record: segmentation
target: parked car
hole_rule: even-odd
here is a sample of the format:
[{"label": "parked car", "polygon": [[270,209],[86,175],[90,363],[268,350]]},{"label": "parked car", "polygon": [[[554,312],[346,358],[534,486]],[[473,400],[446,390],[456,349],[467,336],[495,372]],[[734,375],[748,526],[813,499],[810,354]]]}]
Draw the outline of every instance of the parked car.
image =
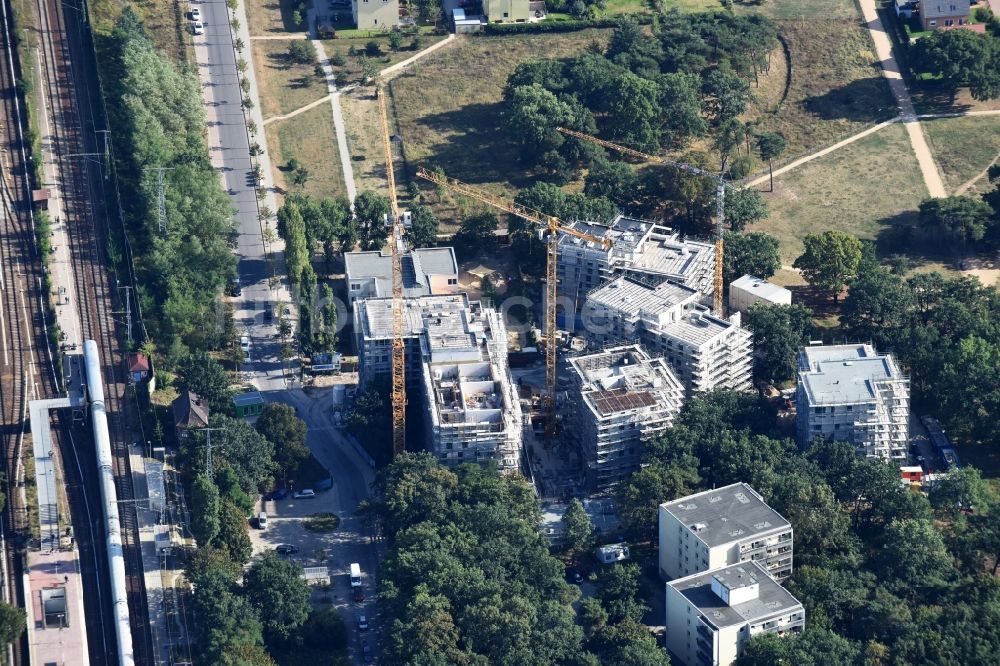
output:
[{"label": "parked car", "polygon": [[367,631],[369,628],[368,622],[365,615],[359,615],[357,619],[357,624],[359,631]]},{"label": "parked car", "polygon": [[566,577],[568,582],[579,585],[584,581],[584,576],[579,570],[575,569],[568,569],[566,572]]},{"label": "parked car", "polygon": [[261,511],[258,515],[257,520],[257,525],[258,529],[263,530],[267,529],[267,516],[266,512]]},{"label": "parked car", "polygon": [[192,30],[194,35],[204,35],[204,24],[200,21],[195,21],[192,25]]},{"label": "parked car", "polygon": [[201,15],[200,8],[196,7],[193,7],[190,12],[191,20],[196,22],[201,21],[202,17]]},{"label": "parked car", "polygon": [[303,489],[293,493],[293,499],[302,499],[315,498],[315,494],[314,490],[310,489]]},{"label": "parked car", "polygon": [[285,499],[288,495],[287,490],[283,489],[277,489],[270,494],[272,500],[280,500]]},{"label": "parked car", "polygon": [[298,553],[299,549],[295,546],[290,544],[279,544],[274,550],[280,555],[290,555]]}]

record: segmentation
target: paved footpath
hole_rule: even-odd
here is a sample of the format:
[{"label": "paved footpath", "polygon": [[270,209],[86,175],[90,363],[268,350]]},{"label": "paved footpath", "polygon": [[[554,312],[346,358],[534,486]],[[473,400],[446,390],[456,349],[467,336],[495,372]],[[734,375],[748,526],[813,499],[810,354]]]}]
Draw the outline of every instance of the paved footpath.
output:
[{"label": "paved footpath", "polygon": [[931,197],[939,198],[947,196],[946,189],[921,127],[897,62],[892,50],[892,43],[881,22],[876,10],[875,0],[859,0],[865,22],[873,40],[883,73],[898,104],[902,115],[902,121],[905,126],[918,161],[925,184]]}]

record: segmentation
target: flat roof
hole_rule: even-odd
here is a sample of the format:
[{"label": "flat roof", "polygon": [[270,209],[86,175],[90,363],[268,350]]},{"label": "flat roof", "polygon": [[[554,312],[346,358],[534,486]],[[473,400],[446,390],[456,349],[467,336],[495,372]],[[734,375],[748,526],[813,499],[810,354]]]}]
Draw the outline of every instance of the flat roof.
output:
[{"label": "flat roof", "polygon": [[644,312],[657,315],[697,299],[698,291],[690,287],[665,280],[654,286],[649,281],[638,276],[627,275],[618,277],[592,290],[587,297],[588,301],[634,316]]},{"label": "flat roof", "polygon": [[[402,258],[403,284],[405,295],[412,296],[430,293],[429,275],[457,275],[458,267],[453,248],[448,247],[420,248],[407,252]],[[348,280],[371,279],[375,281],[377,294],[381,296],[390,296],[392,286],[392,256],[381,251],[345,252],[345,273]]]},{"label": "flat roof", "polygon": [[[718,628],[760,621],[772,616],[784,614],[796,609],[802,609],[802,604],[789,592],[779,584],[757,562],[749,561],[671,581],[666,584],[679,592],[700,611],[707,621]],[[758,597],[730,606],[711,590],[712,579],[717,577],[726,588],[735,589],[756,583],[758,587]]]},{"label": "flat roof", "polygon": [[748,484],[740,482],[722,488],[706,491],[661,504],[660,507],[666,510],[691,531],[697,538],[710,547],[722,545],[760,535],[792,528],[790,523],[767,504]]},{"label": "flat roof", "polygon": [[799,381],[808,395],[810,406],[829,404],[849,404],[867,402],[876,396],[875,384],[881,381],[903,378],[890,354],[879,354],[869,345],[805,346],[799,357]]},{"label": "flat roof", "polygon": [[232,400],[235,406],[245,406],[264,403],[264,400],[259,392],[255,391],[247,392],[234,395]]},{"label": "flat roof", "polygon": [[744,275],[731,283],[731,287],[744,290],[769,301],[777,301],[786,297],[791,294],[790,290],[762,279],[749,275]]}]

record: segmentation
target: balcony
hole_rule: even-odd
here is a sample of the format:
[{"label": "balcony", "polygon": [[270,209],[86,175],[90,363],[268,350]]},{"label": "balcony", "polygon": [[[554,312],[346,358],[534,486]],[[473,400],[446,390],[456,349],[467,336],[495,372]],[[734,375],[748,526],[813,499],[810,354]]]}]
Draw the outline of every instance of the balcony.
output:
[{"label": "balcony", "polygon": [[700,649],[697,652],[698,663],[707,666],[714,666],[714,659]]},{"label": "balcony", "polygon": [[698,650],[706,652],[704,653],[710,654],[714,652],[712,644],[704,639],[700,637],[697,640]]},{"label": "balcony", "polygon": [[697,631],[699,638],[707,641],[711,644],[714,644],[714,632],[710,629],[704,625],[699,623],[697,626]]}]

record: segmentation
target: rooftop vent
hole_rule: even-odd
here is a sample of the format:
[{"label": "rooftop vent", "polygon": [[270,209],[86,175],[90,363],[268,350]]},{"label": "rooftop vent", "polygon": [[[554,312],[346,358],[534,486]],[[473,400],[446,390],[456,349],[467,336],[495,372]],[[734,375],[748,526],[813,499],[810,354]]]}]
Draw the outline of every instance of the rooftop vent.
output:
[{"label": "rooftop vent", "polygon": [[710,503],[715,503],[721,501],[721,496],[713,496],[709,499]]},{"label": "rooftop vent", "polygon": [[707,525],[704,523],[696,523],[691,526],[691,529],[695,532],[700,532],[706,529]]},{"label": "rooftop vent", "polygon": [[737,492],[734,496],[740,503],[744,504],[748,504],[749,500],[746,495],[742,492]]}]

